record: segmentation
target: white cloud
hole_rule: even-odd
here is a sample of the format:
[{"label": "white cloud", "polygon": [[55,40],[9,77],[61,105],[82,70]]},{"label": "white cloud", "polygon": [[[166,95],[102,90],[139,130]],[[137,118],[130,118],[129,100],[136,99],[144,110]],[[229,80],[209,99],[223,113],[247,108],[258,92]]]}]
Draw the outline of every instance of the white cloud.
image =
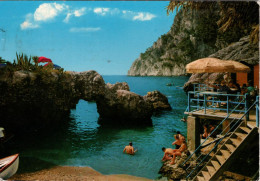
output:
[{"label": "white cloud", "polygon": [[99,15],[100,15],[104,16],[109,14],[112,15],[119,14],[120,12],[121,11],[117,8],[109,9],[111,8],[106,8],[102,7],[104,8],[99,7],[98,8],[94,8],[93,12]]},{"label": "white cloud", "polygon": [[149,21],[156,17],[155,15],[147,12],[136,12],[124,10],[121,12],[123,13],[123,17],[128,19],[141,21]]},{"label": "white cloud", "polygon": [[86,12],[86,8],[83,8],[75,10],[72,12],[68,12],[66,17],[63,21],[63,22],[68,23],[71,17],[72,16],[79,17],[85,14]]},{"label": "white cloud", "polygon": [[72,28],[71,27],[70,32],[76,32],[74,33],[79,32],[95,32],[101,30],[101,28],[99,27],[94,28],[90,27],[82,27],[80,28]]},{"label": "white cloud", "polygon": [[20,26],[22,30],[29,29],[39,28],[39,25],[35,24],[32,23],[28,21],[24,21]]},{"label": "white cloud", "polygon": [[74,15],[77,17],[79,17],[85,14],[86,8],[82,8],[74,11]]},{"label": "white cloud", "polygon": [[69,22],[70,18],[74,16],[75,17],[79,17],[83,16],[86,12],[86,8],[85,7],[77,9],[71,10],[72,11],[69,10],[71,7],[67,5],[63,4],[51,3],[43,3],[36,9],[34,13],[31,13],[27,15],[24,22],[20,24],[21,29],[23,30],[31,28],[39,28],[42,23],[55,19],[57,16],[62,15],[66,15],[65,20],[64,18],[63,22]]},{"label": "white cloud", "polygon": [[67,9],[68,9],[68,6],[64,4],[50,3],[43,3],[37,8],[34,14],[34,20],[37,21],[47,21],[53,19],[62,12]]},{"label": "white cloud", "polygon": [[94,11],[94,13],[104,16],[109,13],[110,9],[111,8],[96,8],[92,11]]},{"label": "white cloud", "polygon": [[133,17],[133,20],[147,21],[151,20],[156,17],[156,16],[150,13],[139,12],[138,14]]},{"label": "white cloud", "polygon": [[22,30],[28,29],[32,29],[39,28],[39,23],[38,25],[35,21],[34,23],[33,14],[30,13],[26,15],[26,19],[20,26]]}]

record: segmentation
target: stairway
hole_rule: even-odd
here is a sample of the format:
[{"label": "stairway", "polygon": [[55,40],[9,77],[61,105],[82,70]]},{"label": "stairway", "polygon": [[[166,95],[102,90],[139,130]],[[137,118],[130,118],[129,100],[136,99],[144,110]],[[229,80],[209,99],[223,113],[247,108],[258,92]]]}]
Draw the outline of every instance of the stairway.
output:
[{"label": "stairway", "polygon": [[240,153],[255,136],[258,132],[258,128],[257,127],[253,127],[245,126],[245,124],[243,121],[238,127],[221,147],[221,148],[217,150],[215,154],[205,165],[193,179],[195,181],[210,181],[217,180],[222,174],[229,166],[232,162]]}]

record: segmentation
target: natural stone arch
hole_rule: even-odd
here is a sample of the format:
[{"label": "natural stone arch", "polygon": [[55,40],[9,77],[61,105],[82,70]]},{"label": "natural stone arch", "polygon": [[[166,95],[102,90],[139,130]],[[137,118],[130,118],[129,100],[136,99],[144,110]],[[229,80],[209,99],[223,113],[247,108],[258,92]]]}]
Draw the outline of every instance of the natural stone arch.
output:
[{"label": "natural stone arch", "polygon": [[1,126],[5,126],[21,128],[23,126],[43,127],[56,124],[62,124],[62,121],[69,117],[70,109],[75,108],[79,100],[92,101],[96,102],[99,115],[99,123],[104,124],[108,123],[134,125],[132,124],[144,125],[151,124],[151,117],[154,111],[161,109],[169,109],[170,106],[166,97],[157,91],[151,93],[146,96],[141,96],[129,91],[129,87],[126,83],[106,84],[101,76],[96,71],[74,72],[66,72],[64,73],[49,71],[39,73],[24,71],[17,71],[10,74],[7,72],[0,72],[0,100],[0,112],[1,116],[0,121]]}]

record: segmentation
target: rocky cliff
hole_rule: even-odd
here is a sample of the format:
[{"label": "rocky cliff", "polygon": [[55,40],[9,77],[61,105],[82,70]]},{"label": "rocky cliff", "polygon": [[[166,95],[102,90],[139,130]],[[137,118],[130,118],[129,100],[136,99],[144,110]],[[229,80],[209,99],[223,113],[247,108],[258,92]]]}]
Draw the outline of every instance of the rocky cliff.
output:
[{"label": "rocky cliff", "polygon": [[79,100],[92,101],[96,102],[99,115],[99,124],[119,124],[131,125],[135,124],[142,125],[150,125],[153,112],[162,109],[171,109],[166,97],[160,93],[149,93],[150,98],[155,102],[150,102],[146,97],[138,95],[129,91],[129,87],[127,83],[105,84],[101,75],[94,71],[78,72],[66,72],[51,70],[39,69],[35,72],[22,70],[16,71],[11,71],[11,67],[7,66],[4,68],[0,69],[0,127],[4,127],[8,130],[22,130],[31,131],[36,129],[56,127],[56,125],[63,124],[69,119],[71,109],[75,108]]},{"label": "rocky cliff", "polygon": [[[238,28],[222,33],[219,32],[217,22],[219,19],[219,7],[217,3],[209,8],[198,11],[179,11],[175,17],[174,22],[169,32],[163,35],[150,47],[134,61],[128,73],[131,76],[168,76],[185,75],[185,65],[188,63],[197,59],[207,57],[235,42],[239,41],[240,38],[248,35],[250,31],[250,27],[245,26],[243,30]],[[243,54],[248,52],[243,51]],[[232,56],[228,57],[232,59]]]}]

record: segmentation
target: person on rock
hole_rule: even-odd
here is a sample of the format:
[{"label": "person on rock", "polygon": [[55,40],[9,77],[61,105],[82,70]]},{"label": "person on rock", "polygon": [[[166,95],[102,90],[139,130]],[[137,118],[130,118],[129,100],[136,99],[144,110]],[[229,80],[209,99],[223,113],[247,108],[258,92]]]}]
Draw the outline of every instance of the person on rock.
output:
[{"label": "person on rock", "polygon": [[173,152],[172,156],[173,156],[170,163],[171,164],[173,165],[175,162],[176,155],[177,156],[181,156],[182,152],[186,151],[187,149],[187,145],[186,141],[184,137],[182,137],[181,140],[182,140],[182,144],[181,144],[180,148],[174,151]]},{"label": "person on rock", "polygon": [[180,147],[180,146],[182,143],[180,136],[180,134],[175,134],[174,137],[176,141],[175,141],[171,144],[176,146],[174,147],[177,149],[181,148]]},{"label": "person on rock", "polygon": [[163,155],[162,161],[164,161],[171,160],[173,156],[174,152],[178,149],[167,148],[163,147],[162,150],[164,153],[164,157]]},{"label": "person on rock", "polygon": [[132,145],[132,142],[130,142],[129,145],[125,146],[124,151],[123,149],[123,153],[128,153],[126,154],[134,155],[135,153],[136,151],[137,153],[137,148],[135,151],[134,148]]}]

